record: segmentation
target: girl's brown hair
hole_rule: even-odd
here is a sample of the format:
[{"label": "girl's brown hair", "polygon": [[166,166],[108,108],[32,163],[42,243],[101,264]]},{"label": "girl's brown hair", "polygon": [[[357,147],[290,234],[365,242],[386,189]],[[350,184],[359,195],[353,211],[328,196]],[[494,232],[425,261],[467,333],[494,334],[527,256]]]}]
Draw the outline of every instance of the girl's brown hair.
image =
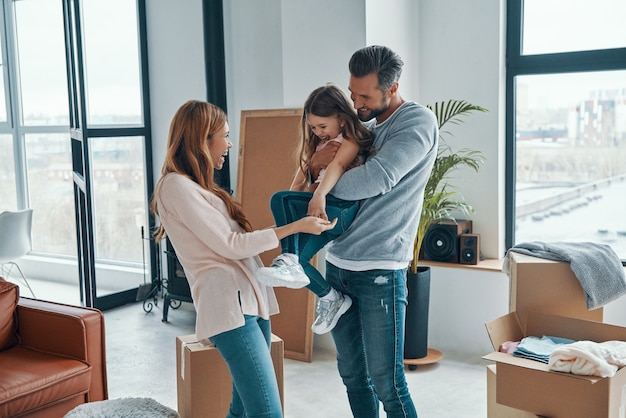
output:
[{"label": "girl's brown hair", "polygon": [[345,140],[356,142],[360,149],[359,155],[365,158],[374,154],[373,142],[375,134],[367,128],[359,119],[347,97],[340,88],[330,83],[314,90],[305,101],[301,122],[301,142],[297,153],[299,165],[305,175],[308,171],[308,163],[320,141],[307,122],[307,115],[311,114],[320,117],[338,116],[343,123],[342,134]]},{"label": "girl's brown hair", "polygon": [[[171,121],[168,138],[166,156],[161,172],[161,178],[157,184],[151,200],[150,209],[158,217],[157,199],[159,195],[163,178],[170,173],[175,173],[183,175],[194,181],[202,187],[218,196],[225,204],[231,217],[246,231],[252,231],[251,225],[239,207],[232,199],[229,193],[214,182],[214,167],[207,142],[211,140],[214,133],[223,127],[227,121],[226,113],[218,107],[206,102],[194,100],[189,100],[178,109]],[[160,241],[165,235],[165,230],[160,224],[154,232],[156,242]]]}]

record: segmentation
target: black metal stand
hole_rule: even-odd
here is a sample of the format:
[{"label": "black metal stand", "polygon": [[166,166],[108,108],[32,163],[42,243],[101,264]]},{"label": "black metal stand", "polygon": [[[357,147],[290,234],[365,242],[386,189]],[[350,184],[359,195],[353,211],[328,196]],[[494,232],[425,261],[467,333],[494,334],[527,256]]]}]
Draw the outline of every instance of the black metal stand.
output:
[{"label": "black metal stand", "polygon": [[166,248],[164,252],[168,258],[167,269],[167,277],[163,277],[161,265],[161,250],[159,245],[155,244],[155,250],[157,254],[157,271],[150,284],[145,284],[139,287],[137,295],[137,301],[143,301],[143,309],[146,313],[150,313],[154,307],[158,306],[158,299],[159,293],[162,289],[164,302],[162,322],[167,322],[168,318],[169,308],[177,309],[185,302],[193,303],[190,288],[183,269],[170,242],[165,238]]},{"label": "black metal stand", "polygon": [[[158,305],[158,296],[159,292],[162,288],[161,269],[161,262],[160,245],[155,242],[151,237],[145,238],[143,228],[142,229],[142,240],[148,240],[153,247],[152,249],[156,255],[156,270],[151,280],[150,285],[145,284],[139,287],[136,299],[138,301],[143,301],[143,310],[147,313],[151,312],[154,307]],[[145,253],[144,251],[144,272],[145,270]]]},{"label": "black metal stand", "polygon": [[143,301],[143,310],[147,313],[151,312],[154,306],[158,306],[158,295],[159,287],[153,284],[151,289]]}]

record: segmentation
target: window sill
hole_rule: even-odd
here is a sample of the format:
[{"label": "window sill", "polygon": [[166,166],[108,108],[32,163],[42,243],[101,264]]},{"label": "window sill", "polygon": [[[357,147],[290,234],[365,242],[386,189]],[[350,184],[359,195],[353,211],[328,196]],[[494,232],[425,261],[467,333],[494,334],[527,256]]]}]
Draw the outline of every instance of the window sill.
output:
[{"label": "window sill", "polygon": [[[419,265],[429,266],[434,267],[457,268],[464,268],[496,272],[503,272],[503,264],[504,258],[500,259],[486,259],[482,260],[476,265],[469,265],[465,264],[453,263],[430,261],[425,261],[423,260],[419,262]],[[626,265],[624,265],[624,270],[626,275]]]}]

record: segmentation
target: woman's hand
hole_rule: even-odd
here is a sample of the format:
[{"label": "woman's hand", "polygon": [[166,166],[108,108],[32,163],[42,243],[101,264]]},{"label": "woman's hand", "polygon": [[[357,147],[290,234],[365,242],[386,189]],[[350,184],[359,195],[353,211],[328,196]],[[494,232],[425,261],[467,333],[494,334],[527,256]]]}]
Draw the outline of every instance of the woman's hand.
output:
[{"label": "woman's hand", "polygon": [[322,218],[313,216],[307,216],[296,221],[295,224],[299,224],[298,227],[300,230],[299,232],[307,233],[317,235],[319,235],[325,231],[333,229],[337,222],[336,217],[332,222]]},{"label": "woman's hand", "polygon": [[334,228],[337,222],[336,218],[332,222],[318,217],[311,216],[307,216],[298,220],[280,227],[273,227],[277,237],[280,240],[287,236],[299,233],[307,233],[317,235]]}]

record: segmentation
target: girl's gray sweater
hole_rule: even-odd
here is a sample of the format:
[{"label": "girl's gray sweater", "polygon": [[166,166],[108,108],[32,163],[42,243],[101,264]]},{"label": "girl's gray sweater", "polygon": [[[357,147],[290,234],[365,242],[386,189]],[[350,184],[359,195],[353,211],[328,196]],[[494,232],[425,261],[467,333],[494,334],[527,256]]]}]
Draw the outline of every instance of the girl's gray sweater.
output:
[{"label": "girl's gray sweater", "polygon": [[438,124],[435,116],[428,108],[414,102],[405,102],[382,124],[374,126],[376,154],[368,159],[363,165],[349,170],[343,174],[331,193],[335,197],[346,200],[361,200],[360,208],[351,226],[330,245],[326,259],[339,268],[356,271],[406,268],[412,257],[413,244],[422,208],[424,189],[437,154],[438,138]]}]

